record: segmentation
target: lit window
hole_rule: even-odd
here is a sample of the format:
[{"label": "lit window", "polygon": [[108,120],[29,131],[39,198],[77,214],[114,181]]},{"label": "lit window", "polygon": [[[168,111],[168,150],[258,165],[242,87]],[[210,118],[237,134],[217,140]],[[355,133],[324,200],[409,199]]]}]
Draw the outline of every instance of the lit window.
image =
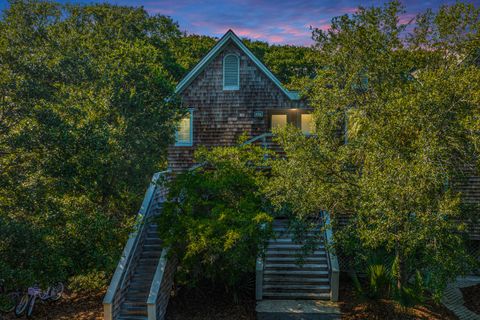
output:
[{"label": "lit window", "polygon": [[307,135],[312,134],[314,127],[313,119],[312,114],[301,114],[301,129],[303,133]]},{"label": "lit window", "polygon": [[223,64],[223,90],[239,90],[239,57],[233,54],[229,54],[224,57]]},{"label": "lit window", "polygon": [[178,127],[176,133],[176,141],[175,145],[178,146],[192,146],[193,142],[193,110],[190,110],[188,114],[183,118],[179,121]]},{"label": "lit window", "polygon": [[287,123],[287,115],[285,114],[275,114],[271,116],[271,125],[272,129],[281,128],[282,128],[286,127]]}]

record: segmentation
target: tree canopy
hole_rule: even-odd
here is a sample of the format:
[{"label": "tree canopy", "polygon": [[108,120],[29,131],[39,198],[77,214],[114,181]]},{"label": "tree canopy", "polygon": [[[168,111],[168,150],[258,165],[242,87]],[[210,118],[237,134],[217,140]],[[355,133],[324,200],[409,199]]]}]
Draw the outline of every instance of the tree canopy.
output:
[{"label": "tree canopy", "polygon": [[414,24],[399,23],[404,8],[395,0],[382,7],[360,8],[353,14],[334,18],[328,31],[314,29],[315,56],[318,61],[317,77],[306,88],[305,93],[314,109],[316,129],[316,136],[306,137],[293,128],[279,133],[279,140],[285,149],[288,160],[274,163],[272,182],[266,190],[278,206],[288,204],[299,218],[326,208],[337,218],[342,214],[350,214],[350,226],[336,232],[337,248],[353,256],[357,262],[364,263],[367,255],[378,250],[385,250],[394,257],[392,268],[401,295],[413,273],[419,273],[426,288],[439,295],[447,281],[467,270],[470,259],[464,249],[462,236],[468,216],[478,213],[478,209],[462,210],[460,190],[455,188],[455,182],[473,173],[478,173],[478,115],[480,111],[480,70],[474,62],[480,46],[479,29],[479,10],[472,5],[460,3],[441,7],[438,12],[428,11],[417,16]]},{"label": "tree canopy", "polygon": [[[150,177],[166,166],[166,147],[172,142],[176,121],[184,112],[174,95],[174,86],[213,46],[216,39],[206,36],[186,35],[171,18],[160,15],[149,15],[144,9],[103,4],[82,5],[64,4],[49,1],[12,0],[0,19],[0,232],[0,279],[6,279],[9,284],[24,285],[67,278],[71,276],[93,275],[94,282],[99,280],[98,274],[108,274],[115,267]],[[244,41],[269,64],[284,82],[307,75],[304,57],[309,48],[272,46],[267,43]],[[77,277],[77,283],[89,283]],[[298,64],[289,67],[294,58]]]},{"label": "tree canopy", "polygon": [[12,1],[0,20],[0,134],[0,234],[0,277],[25,284],[65,277],[94,269],[111,270],[116,264],[144,190],[152,174],[165,166],[166,147],[171,143],[176,120],[181,114],[181,109],[173,96],[175,75],[180,67],[173,56],[169,44],[181,35],[176,24],[171,19],[161,16],[150,16],[142,9],[103,5],[82,6],[33,1]]}]

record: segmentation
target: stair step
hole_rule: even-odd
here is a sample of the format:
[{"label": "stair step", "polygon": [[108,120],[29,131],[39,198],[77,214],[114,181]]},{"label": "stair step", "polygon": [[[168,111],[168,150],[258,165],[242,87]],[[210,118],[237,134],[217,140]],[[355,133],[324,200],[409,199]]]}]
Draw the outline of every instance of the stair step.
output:
[{"label": "stair step", "polygon": [[329,292],[330,290],[330,285],[321,285],[301,284],[267,284],[263,286],[264,290],[269,291],[281,292],[294,290],[297,291],[320,292]]},{"label": "stair step", "polygon": [[139,264],[157,265],[159,261],[161,255],[158,255],[158,257],[155,255],[150,255],[146,254],[141,256],[140,255]]},{"label": "stair step", "polygon": [[133,277],[131,281],[131,283],[151,283],[153,280],[153,275],[149,276],[146,276],[139,274],[138,275]]},{"label": "stair step", "polygon": [[137,306],[133,307],[125,307],[121,309],[120,314],[121,315],[127,316],[128,315],[137,315],[146,316],[148,315],[148,311],[146,306]]},{"label": "stair step", "polygon": [[321,270],[328,269],[328,265],[326,264],[312,264],[314,263],[299,265],[301,264],[290,264],[284,263],[280,264],[270,263],[266,263],[265,265],[265,269],[288,269],[297,270],[301,269],[306,270],[317,269]]},{"label": "stair step", "polygon": [[278,238],[270,239],[268,242],[269,245],[274,244],[295,244],[304,245],[310,241],[314,243],[323,243],[323,238],[319,237],[308,237],[308,239],[302,239],[302,241],[298,241],[301,239],[296,239],[289,237],[276,237]]},{"label": "stair step", "polygon": [[150,291],[150,285],[145,285],[147,286],[131,286],[128,291],[128,294],[145,294]]},{"label": "stair step", "polygon": [[327,257],[325,256],[309,256],[305,257],[302,259],[298,257],[292,256],[283,256],[279,257],[270,255],[265,257],[265,263],[293,263],[297,264],[301,262],[304,264],[315,263],[327,262]]},{"label": "stair step", "polygon": [[119,315],[118,320],[148,320],[148,318],[147,316],[135,315],[124,315],[120,314],[120,317]]},{"label": "stair step", "polygon": [[328,277],[314,278],[303,277],[287,276],[274,276],[276,275],[270,276],[266,275],[263,280],[264,284],[264,285],[269,284],[283,283],[284,284],[327,284],[329,283],[329,279]]},{"label": "stair step", "polygon": [[161,246],[162,244],[162,240],[158,238],[146,238],[145,240],[145,244],[148,245],[154,245]]},{"label": "stair step", "polygon": [[143,253],[140,255],[140,260],[143,259],[156,259],[158,260],[162,254],[160,251],[149,251],[145,252],[141,252]]},{"label": "stair step", "polygon": [[[295,250],[299,250],[304,249],[305,245],[304,244],[290,243],[280,243],[276,242],[268,245],[267,250],[288,250],[292,249]],[[319,244],[314,247],[318,250],[319,249],[324,249],[324,245],[323,244]]]},{"label": "stair step", "polygon": [[306,254],[301,250],[291,250],[271,249],[273,250],[268,250],[265,252],[265,256],[268,257],[278,256],[279,257],[300,257],[304,256],[307,257],[318,256],[316,257],[322,256],[326,256],[326,251],[322,250],[316,250],[312,252],[307,252]]},{"label": "stair step", "polygon": [[145,302],[133,301],[124,301],[124,304],[123,302],[122,307],[128,308],[139,307],[147,307],[146,300]]},{"label": "stair step", "polygon": [[309,232],[322,231],[322,228],[319,226],[307,228],[302,229],[304,230],[297,229],[287,224],[275,224],[275,222],[272,226],[272,229],[275,231],[283,231],[298,232],[305,231]]},{"label": "stair step", "polygon": [[151,286],[152,281],[140,279],[133,281],[130,284],[131,288],[148,288],[148,290]]},{"label": "stair step", "polygon": [[148,294],[138,295],[140,294],[130,294],[128,292],[125,298],[125,301],[132,302],[140,302],[146,304],[148,298]]},{"label": "stair step", "polygon": [[[135,271],[138,270],[155,270],[157,266],[158,261],[159,260],[154,258],[156,257],[149,257],[149,258],[147,261],[143,260],[147,263],[139,263]],[[151,261],[151,263],[148,263],[148,261]]]},{"label": "stair step", "polygon": [[318,293],[296,292],[276,292],[264,291],[263,294],[264,298],[275,299],[286,299],[284,300],[292,299],[296,299],[300,300],[305,299],[305,300],[312,299],[325,300],[329,300],[330,298],[330,293]]},{"label": "stair step", "polygon": [[328,276],[329,272],[328,271],[320,270],[308,270],[310,271],[302,270],[292,270],[290,271],[274,270],[267,269],[263,271],[265,275],[283,275],[287,276],[294,275],[298,275],[315,277],[322,276]]}]

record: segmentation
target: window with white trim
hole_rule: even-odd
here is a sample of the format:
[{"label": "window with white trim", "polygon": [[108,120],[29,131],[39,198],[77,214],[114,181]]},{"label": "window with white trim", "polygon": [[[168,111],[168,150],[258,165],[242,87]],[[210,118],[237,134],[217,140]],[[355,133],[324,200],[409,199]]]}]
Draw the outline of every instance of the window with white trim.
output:
[{"label": "window with white trim", "polygon": [[175,146],[192,146],[193,144],[193,109],[190,109],[186,116],[182,118],[179,122],[175,136],[176,142],[175,141]]},{"label": "window with white trim", "polygon": [[224,57],[223,62],[223,90],[239,90],[239,57],[234,54],[229,54]]},{"label": "window with white trim", "polygon": [[302,112],[300,120],[302,133],[308,135],[312,134],[313,133],[314,125],[312,115],[313,114],[303,113]]}]

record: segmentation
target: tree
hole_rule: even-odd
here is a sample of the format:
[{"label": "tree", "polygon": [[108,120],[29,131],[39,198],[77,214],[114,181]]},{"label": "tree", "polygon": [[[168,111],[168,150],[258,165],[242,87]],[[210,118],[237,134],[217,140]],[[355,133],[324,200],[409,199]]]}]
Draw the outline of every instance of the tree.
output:
[{"label": "tree", "polygon": [[269,223],[273,219],[266,211],[266,205],[259,189],[266,181],[266,173],[258,168],[263,162],[264,150],[258,146],[247,145],[238,147],[216,147],[211,150],[199,149],[196,154],[197,160],[206,166],[193,171],[187,171],[176,176],[169,188],[169,201],[165,205],[158,222],[161,237],[165,243],[178,258],[181,267],[176,276],[180,281],[192,286],[203,280],[223,285],[236,295],[243,279],[254,271],[257,254],[260,247],[264,246],[269,234]]},{"label": "tree", "polygon": [[461,196],[454,184],[472,169],[478,155],[474,120],[479,113],[480,69],[473,63],[469,62],[480,46],[479,31],[479,10],[470,5],[460,3],[441,7],[437,14],[430,11],[418,15],[414,25],[399,23],[404,8],[394,0],[383,7],[359,8],[354,14],[333,18],[330,31],[315,29],[313,33],[317,61],[317,77],[310,84],[306,94],[315,110],[316,137],[305,137],[292,128],[280,133],[279,139],[287,154],[288,160],[274,163],[272,181],[266,191],[278,206],[289,204],[297,216],[302,217],[321,209],[328,209],[336,220],[342,213],[352,214],[349,227],[336,231],[336,247],[354,256],[357,261],[365,263],[365,255],[382,249],[394,257],[392,269],[396,281],[397,293],[401,298],[408,290],[408,281],[414,274],[421,275],[423,286],[439,297],[447,281],[468,270],[470,260],[463,245],[462,232],[465,226],[461,221],[475,212],[462,212]]},{"label": "tree", "polygon": [[0,277],[18,285],[31,284],[34,280],[46,282],[96,270],[111,271],[116,264],[149,178],[166,164],[166,147],[172,142],[175,122],[183,114],[174,96],[174,77],[179,68],[169,45],[181,35],[176,24],[164,16],[150,16],[142,9],[106,5],[62,5],[54,2],[12,1],[0,20],[0,75],[0,186]]}]

